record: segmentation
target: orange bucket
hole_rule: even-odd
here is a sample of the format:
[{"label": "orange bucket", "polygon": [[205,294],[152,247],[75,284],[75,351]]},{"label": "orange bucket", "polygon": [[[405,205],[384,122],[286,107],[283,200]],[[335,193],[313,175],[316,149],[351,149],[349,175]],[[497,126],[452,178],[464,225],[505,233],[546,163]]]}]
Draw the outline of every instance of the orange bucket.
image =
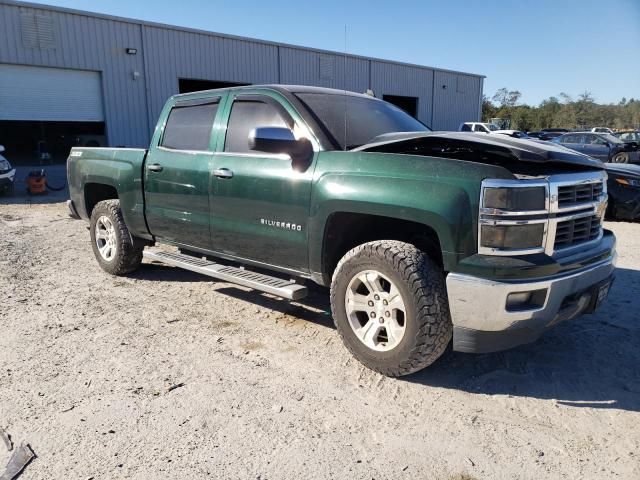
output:
[{"label": "orange bucket", "polygon": [[46,192],[46,178],[44,170],[36,170],[30,172],[26,179],[27,190],[29,194],[35,195],[38,194],[42,194]]}]

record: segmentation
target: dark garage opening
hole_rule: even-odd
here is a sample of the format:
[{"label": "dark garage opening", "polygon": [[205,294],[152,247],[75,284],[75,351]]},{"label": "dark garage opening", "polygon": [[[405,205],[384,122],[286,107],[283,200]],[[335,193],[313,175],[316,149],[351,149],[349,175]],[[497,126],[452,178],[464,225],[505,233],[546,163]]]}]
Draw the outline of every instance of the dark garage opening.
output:
[{"label": "dark garage opening", "polygon": [[416,97],[393,95],[383,95],[383,100],[384,100],[400,108],[406,112],[413,117],[417,119],[417,112],[418,98]]},{"label": "dark garage opening", "polygon": [[248,83],[240,83],[217,81],[194,79],[179,78],[179,93],[186,93],[205,90],[249,85]]},{"label": "dark garage opening", "polygon": [[17,165],[33,165],[59,163],[64,163],[68,157],[70,149],[75,146],[99,147],[106,146],[105,126],[104,122],[74,122],[52,121],[0,121],[0,144],[5,147],[7,158]]}]

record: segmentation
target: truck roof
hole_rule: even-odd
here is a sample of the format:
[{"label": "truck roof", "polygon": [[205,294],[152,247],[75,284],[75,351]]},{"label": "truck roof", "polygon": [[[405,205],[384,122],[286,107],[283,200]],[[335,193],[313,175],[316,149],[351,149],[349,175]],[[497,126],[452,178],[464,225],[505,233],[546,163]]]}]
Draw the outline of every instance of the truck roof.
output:
[{"label": "truck roof", "polygon": [[253,85],[226,87],[218,89],[207,90],[185,93],[174,95],[174,97],[187,97],[193,95],[197,95],[206,92],[219,93],[229,91],[235,91],[259,89],[268,89],[278,91],[282,93],[316,93],[345,95],[373,99],[377,98],[364,93],[358,93],[347,90],[301,85],[264,84],[259,85]]}]

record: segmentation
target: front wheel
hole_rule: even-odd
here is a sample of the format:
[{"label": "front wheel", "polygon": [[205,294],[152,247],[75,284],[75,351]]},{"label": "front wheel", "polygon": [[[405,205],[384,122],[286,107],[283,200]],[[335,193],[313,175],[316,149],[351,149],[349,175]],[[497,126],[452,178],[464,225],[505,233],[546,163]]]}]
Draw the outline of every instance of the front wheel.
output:
[{"label": "front wheel", "polygon": [[629,154],[626,152],[619,152],[612,157],[611,162],[614,163],[628,163],[629,161]]},{"label": "front wheel", "polygon": [[93,251],[96,258],[102,269],[113,275],[123,275],[137,269],[142,261],[144,247],[137,244],[130,234],[122,216],[119,200],[106,200],[97,203],[91,214],[90,233]]},{"label": "front wheel", "polygon": [[331,288],[331,308],[336,328],[346,346],[359,361],[369,368],[385,375],[394,377],[407,375],[427,367],[443,354],[452,336],[452,325],[449,312],[443,271],[426,254],[409,243],[385,240],[366,243],[351,250],[339,262],[333,276]]}]

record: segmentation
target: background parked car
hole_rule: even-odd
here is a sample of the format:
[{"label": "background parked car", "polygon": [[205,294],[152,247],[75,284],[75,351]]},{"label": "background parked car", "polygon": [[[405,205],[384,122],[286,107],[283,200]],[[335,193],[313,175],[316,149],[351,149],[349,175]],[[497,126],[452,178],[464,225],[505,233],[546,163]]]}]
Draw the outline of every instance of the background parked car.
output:
[{"label": "background parked car", "polygon": [[470,132],[483,133],[489,134],[497,131],[500,129],[496,125],[491,123],[475,122],[466,122],[461,124],[460,125],[458,131]]},{"label": "background parked car", "polygon": [[605,167],[608,175],[607,188],[609,197],[607,211],[607,217],[612,219],[623,220],[640,220],[640,166],[634,165],[606,164]]},{"label": "background parked car", "polygon": [[549,141],[565,133],[569,132],[569,130],[561,128],[549,128],[547,129],[543,129],[539,131],[527,132],[527,135],[530,137],[537,138],[541,140]]},{"label": "background parked car", "polygon": [[0,192],[4,194],[8,193],[12,193],[14,189],[15,170],[7,159],[1,155],[1,153],[5,150],[4,146],[0,145]]},{"label": "background parked car", "polygon": [[621,163],[628,163],[638,161],[638,150],[631,145],[626,144],[616,137],[612,135],[604,133],[578,132],[570,132],[553,139],[553,143],[558,143],[566,147],[598,159],[604,162]]},{"label": "background parked car", "polygon": [[640,146],[640,132],[632,130],[628,131],[615,132],[617,133],[613,134],[622,141],[633,149],[637,150]]},{"label": "background parked car", "polygon": [[635,142],[640,144],[640,131],[634,130],[625,130],[614,133],[614,135],[624,142]]},{"label": "background parked car", "polygon": [[596,133],[605,133],[612,134],[614,133],[612,129],[604,127],[593,127],[591,130],[591,132]]},{"label": "background parked car", "polygon": [[527,133],[517,130],[499,130],[492,133],[499,134],[509,136],[515,138],[525,138],[523,139],[531,138]]}]

